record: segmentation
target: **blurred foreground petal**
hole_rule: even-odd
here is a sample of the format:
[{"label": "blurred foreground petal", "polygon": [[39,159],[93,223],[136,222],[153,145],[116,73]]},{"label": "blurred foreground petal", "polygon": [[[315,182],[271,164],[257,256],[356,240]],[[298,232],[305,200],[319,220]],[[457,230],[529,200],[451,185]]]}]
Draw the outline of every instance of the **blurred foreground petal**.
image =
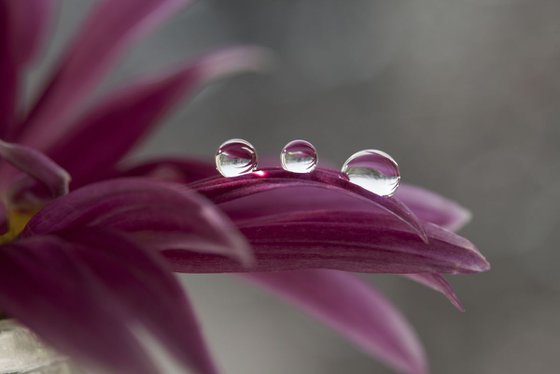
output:
[{"label": "blurred foreground petal", "polygon": [[50,144],[68,128],[68,117],[73,115],[93,89],[112,66],[121,51],[133,41],[160,23],[180,7],[186,4],[188,0],[100,0],[94,7],[68,47],[50,79],[20,131],[21,141],[25,144],[41,149]]},{"label": "blurred foreground petal", "polygon": [[45,34],[45,28],[52,9],[53,1],[49,0],[1,0],[0,5],[0,114],[0,137],[4,138],[16,123],[20,103],[18,99],[22,92],[20,91],[22,83],[23,71],[35,55]]},{"label": "blurred foreground petal", "polygon": [[109,290],[101,285],[84,263],[77,260],[74,252],[75,248],[69,243],[54,237],[28,238],[27,239],[0,247],[0,305],[1,309],[32,329],[40,338],[63,353],[69,354],[81,363],[93,368],[100,368],[107,372],[124,373],[152,374],[157,371],[128,326],[128,316],[122,313],[117,300],[109,296]]},{"label": "blurred foreground petal", "polygon": [[163,260],[158,255],[127,240],[120,234],[100,229],[82,229],[63,234],[66,240],[79,245],[75,250],[78,257],[87,264],[97,278],[126,310],[130,323],[138,322],[156,337],[163,347],[177,357],[186,370],[191,367],[198,373],[213,374],[217,372],[212,361],[192,308],[182,288]]},{"label": "blurred foreground petal", "polygon": [[[170,73],[140,81],[106,96],[103,102],[93,108],[71,126],[71,130],[46,153],[63,166],[72,174],[75,187],[98,179],[105,174],[140,141],[160,123],[162,118],[174,108],[185,95],[190,95],[208,81],[233,73],[263,68],[267,57],[263,50],[255,47],[240,47],[222,50],[209,54]],[[81,153],[82,157],[75,156]]]},{"label": "blurred foreground petal", "polygon": [[381,295],[352,274],[330,270],[307,270],[301,271],[258,273],[245,274],[245,278],[275,293],[296,305],[334,329],[339,333],[353,342],[367,353],[372,355],[402,373],[411,374],[420,374],[427,373],[427,362],[422,346],[412,328],[397,309]]},{"label": "blurred foreground petal", "polygon": [[3,0],[1,4],[3,11],[7,11],[9,16],[7,22],[3,25],[10,30],[4,32],[11,37],[11,54],[20,67],[23,67],[32,61],[36,56],[46,35],[46,30],[53,12],[56,0]]}]

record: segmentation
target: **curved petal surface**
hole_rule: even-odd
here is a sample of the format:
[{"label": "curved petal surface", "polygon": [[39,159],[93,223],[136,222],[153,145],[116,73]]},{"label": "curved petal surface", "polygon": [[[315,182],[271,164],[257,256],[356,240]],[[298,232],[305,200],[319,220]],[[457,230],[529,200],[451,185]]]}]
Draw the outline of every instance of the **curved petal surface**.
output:
[{"label": "curved petal surface", "polygon": [[[355,186],[346,186],[343,179],[339,182],[334,172],[322,171],[302,176],[273,169],[268,169],[246,176],[235,178],[210,178],[190,185],[195,189],[214,201],[237,225],[252,244],[257,260],[255,271],[290,270],[308,268],[325,268],[360,272],[407,273],[465,273],[487,271],[490,265],[475,247],[467,240],[432,224],[423,225],[422,229],[426,234],[427,240],[422,241],[410,223],[402,216],[377,203],[381,198]],[[228,272],[243,271],[239,266],[225,259],[173,250],[166,250],[165,254],[174,264],[174,270],[188,272]]]},{"label": "curved petal surface", "polygon": [[[398,219],[419,236],[425,242],[427,238],[424,228],[416,216],[403,204],[395,197],[383,197],[370,192],[348,181],[341,173],[325,169],[318,169],[308,174],[295,174],[277,168],[261,170],[251,174],[235,178],[214,177],[191,184],[190,187],[208,198],[217,204],[223,204],[244,199],[280,189],[285,192],[296,192],[289,189],[307,188],[316,190],[317,194],[331,192],[340,197],[348,197],[355,204],[368,207],[383,210]],[[287,202],[298,193],[286,193],[283,198]],[[306,193],[305,197],[310,197],[314,194]]]},{"label": "curved petal surface", "polygon": [[[454,202],[426,189],[408,184],[401,184],[395,196],[403,202],[419,219],[436,224],[452,231],[457,231],[470,221],[471,215],[467,209]],[[161,158],[142,163],[125,168],[116,174],[126,176],[144,176],[185,183],[190,183],[218,175],[214,164],[192,159],[175,157],[177,158]],[[268,164],[277,165],[277,160]]]},{"label": "curved petal surface", "polygon": [[70,181],[70,176],[64,169],[40,152],[28,147],[16,144],[4,142],[0,140],[0,157],[7,161],[19,170],[33,178],[37,181],[45,186],[50,192],[52,197],[57,197],[67,194]]},{"label": "curved petal surface", "polygon": [[85,226],[104,227],[125,231],[132,235],[137,235],[148,241],[157,242],[165,242],[170,235],[173,239],[174,248],[186,248],[196,251],[209,252],[229,256],[246,265],[252,262],[251,250],[245,239],[225,215],[215,208],[213,204],[195,193],[180,185],[137,178],[126,178],[92,184],[71,193],[51,203],[34,216],[27,225],[22,235],[27,236],[48,234]]},{"label": "curved petal surface", "polygon": [[[164,255],[170,260],[175,271],[196,273],[213,272],[271,271],[322,268],[361,272],[406,274],[415,273],[447,273],[451,274],[483,272],[489,270],[489,264],[470,242],[436,226],[427,225],[430,245],[419,241],[414,234],[384,228],[376,229],[355,221],[338,224],[330,222],[315,221],[272,224],[265,224],[241,229],[250,242],[256,258],[256,266],[250,269],[244,268],[226,258],[178,250],[164,250]],[[337,213],[340,218],[344,213]]]}]

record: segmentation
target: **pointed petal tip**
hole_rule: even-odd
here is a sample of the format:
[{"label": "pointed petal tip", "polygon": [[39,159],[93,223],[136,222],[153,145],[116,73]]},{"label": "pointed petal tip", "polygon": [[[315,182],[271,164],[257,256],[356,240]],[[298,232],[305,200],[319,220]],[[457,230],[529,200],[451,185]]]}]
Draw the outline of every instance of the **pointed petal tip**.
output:
[{"label": "pointed petal tip", "polygon": [[447,297],[451,304],[460,312],[464,313],[466,310],[463,303],[462,302],[452,288],[451,290],[450,288],[450,292],[446,294]]},{"label": "pointed petal tip", "polygon": [[470,211],[457,203],[433,192],[417,186],[404,184],[399,187],[396,196],[402,201],[421,219],[428,222],[434,223],[447,229],[456,232],[464,226],[470,221],[472,216]]},{"label": "pointed petal tip", "polygon": [[491,266],[487,259],[474,247],[472,251],[477,255],[469,261],[464,263],[463,266],[466,271],[461,271],[458,273],[480,273],[489,271],[491,268]]},{"label": "pointed petal tip", "polygon": [[481,254],[480,257],[473,262],[469,264],[462,264],[462,268],[455,271],[449,273],[451,274],[458,275],[458,274],[481,273],[486,272],[491,270],[491,266],[489,262]]},{"label": "pointed petal tip", "polygon": [[453,294],[448,297],[449,302],[454,306],[456,310],[462,313],[464,313],[466,310],[463,304],[460,300],[457,295],[453,293]]},{"label": "pointed petal tip", "polygon": [[462,206],[457,204],[455,207],[455,220],[448,225],[447,228],[452,231],[456,232],[468,224],[472,219],[472,212],[466,208]]},{"label": "pointed petal tip", "polygon": [[[243,267],[250,268],[256,265],[256,259],[251,246],[244,236],[240,235],[229,235],[229,246],[223,253],[231,252],[231,257],[239,261]],[[224,225],[224,216],[218,214],[218,212],[213,205],[204,205],[201,211],[201,216],[205,218],[209,222],[214,222],[218,226]]]},{"label": "pointed petal tip", "polygon": [[246,46],[231,47],[214,52],[204,57],[199,61],[198,66],[199,72],[203,80],[213,80],[244,72],[266,72],[271,70],[274,66],[274,57],[272,52],[264,48],[255,46],[246,45]]},{"label": "pointed petal tip", "polygon": [[465,264],[466,269],[470,270],[471,272],[476,273],[486,272],[491,270],[491,265],[484,255],[483,256],[473,243],[472,248],[467,248],[477,255],[470,264]]},{"label": "pointed petal tip", "polygon": [[[7,142],[0,140],[0,157],[4,159],[20,171],[26,174],[44,185],[51,193],[53,197],[58,197],[68,193],[71,177],[68,172],[51,159],[42,153],[34,149],[29,147]],[[6,177],[6,175],[1,176]]]},{"label": "pointed petal tip", "polygon": [[424,228],[420,226],[419,228],[415,228],[417,233],[422,241],[426,244],[429,244],[429,239],[427,234]]},{"label": "pointed petal tip", "polygon": [[463,305],[450,283],[440,274],[428,273],[420,273],[418,274],[405,274],[404,277],[416,282],[444,295],[453,306],[459,311],[464,312],[465,310]]},{"label": "pointed petal tip", "polygon": [[479,272],[486,272],[491,270],[491,265],[485,257],[481,255],[481,261],[482,259],[481,265],[479,268]]},{"label": "pointed petal tip", "polygon": [[249,271],[257,265],[257,260],[249,243],[244,238],[240,237],[231,237],[229,245],[221,247],[222,249],[216,252],[230,258],[238,262],[245,271]]},{"label": "pointed petal tip", "polygon": [[[395,197],[385,197],[377,195],[358,186],[361,190],[362,189],[368,194],[374,195],[380,199],[380,201],[386,200],[386,201],[391,203],[396,208],[395,210],[402,213],[397,216],[400,220],[408,225],[418,236],[425,244],[429,244],[429,239],[428,235],[424,226],[415,214],[401,201]],[[386,206],[389,207],[388,203]]]},{"label": "pointed petal tip", "polygon": [[243,241],[243,243],[239,243],[235,245],[236,251],[235,249],[236,256],[237,254],[238,259],[243,266],[248,269],[252,268],[256,265],[257,261],[254,254],[252,249],[247,242]]},{"label": "pointed petal tip", "polygon": [[428,222],[425,226],[431,240],[435,243],[442,241],[442,242],[453,243],[453,245],[463,249],[464,253],[454,259],[454,269],[448,273],[450,274],[471,273],[476,273],[485,272],[490,270],[490,264],[486,258],[481,253],[475,245],[469,240],[445,228]]}]

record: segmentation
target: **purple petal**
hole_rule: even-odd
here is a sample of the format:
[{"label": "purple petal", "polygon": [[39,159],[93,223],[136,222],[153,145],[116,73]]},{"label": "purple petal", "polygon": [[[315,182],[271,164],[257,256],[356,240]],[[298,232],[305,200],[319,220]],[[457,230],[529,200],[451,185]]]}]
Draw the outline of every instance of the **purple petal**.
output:
[{"label": "purple petal", "polygon": [[[422,240],[426,241],[427,237],[422,225],[415,215],[403,204],[397,199],[393,197],[382,197],[368,191],[350,182],[339,173],[325,169],[318,169],[308,174],[297,174],[274,168],[275,169],[266,169],[242,177],[232,178],[215,177],[191,184],[191,187],[218,204],[222,204],[280,189],[284,190],[283,199],[289,204],[295,194],[295,189],[306,188],[316,190],[305,194],[308,197],[329,191],[334,192],[341,198],[345,196],[353,198],[353,205],[359,204],[363,210],[365,206],[383,210],[397,218],[412,229]],[[333,201],[338,205],[341,201]]]},{"label": "purple petal", "polygon": [[40,149],[51,143],[67,129],[69,118],[112,66],[121,51],[133,41],[160,23],[181,6],[185,4],[187,0],[103,0],[95,6],[57,65],[49,82],[33,108],[22,129],[21,142]]},{"label": "purple petal", "polygon": [[9,223],[8,212],[7,212],[5,204],[2,202],[0,202],[0,235],[2,235],[8,232],[9,228]]},{"label": "purple petal", "polygon": [[452,287],[444,277],[438,274],[422,273],[424,274],[409,274],[403,275],[410,279],[434,290],[441,293],[448,298],[448,299],[459,311],[463,312],[465,311],[464,307],[458,297],[454,291]]},{"label": "purple petal", "polygon": [[13,3],[22,3],[17,1],[0,2],[0,99],[0,113],[3,113],[0,117],[0,137],[4,137],[8,130],[15,123],[16,117],[16,109],[18,105],[19,83],[19,74],[17,60],[13,54],[11,40],[12,39],[9,20],[10,18],[9,6]]},{"label": "purple petal", "polygon": [[8,14],[7,22],[2,24],[7,28],[6,35],[10,36],[11,48],[12,56],[18,65],[25,65],[32,61],[36,56],[46,35],[45,31],[49,23],[54,6],[54,0],[3,0],[0,9]]},{"label": "purple petal", "polygon": [[[318,186],[322,182],[312,176],[300,176],[275,170],[264,170],[252,175],[238,178],[210,178],[189,185],[217,203],[249,237],[256,251],[258,265],[255,270],[280,270],[304,268],[332,268],[352,271],[409,273],[436,272],[452,273],[487,271],[490,265],[469,241],[432,225],[428,225],[428,243],[420,243],[410,231],[410,225],[402,225],[403,218],[395,219],[395,214],[388,214],[386,209],[368,201],[363,196],[336,186]],[[171,159],[145,164],[124,172],[133,175],[146,175],[187,182],[192,176],[189,170],[200,176],[215,174],[209,164]],[[165,251],[165,255],[173,262],[177,271],[192,272],[223,272],[244,271],[236,264],[207,256],[190,255],[173,251]],[[459,303],[452,291],[449,287],[445,294],[455,303]],[[440,279],[441,292],[445,289],[444,280]],[[404,271],[413,267],[423,271]],[[327,231],[332,240],[322,236]],[[318,172],[335,174],[337,173],[319,170]]]},{"label": "purple petal", "polygon": [[[431,222],[452,231],[456,231],[470,221],[471,217],[470,212],[456,203],[434,193],[416,186],[401,184],[395,196],[402,201],[420,220]],[[130,176],[143,176],[184,183],[192,183],[209,177],[218,176],[215,166],[211,163],[185,158],[160,158],[126,168],[115,175]],[[273,165],[278,165],[278,160],[270,161],[266,164]],[[261,161],[259,165],[263,166]]]},{"label": "purple petal", "polygon": [[170,157],[166,158],[158,158],[123,168],[115,172],[115,175],[121,177],[145,177],[175,182],[182,183],[192,183],[209,177],[218,175],[215,165],[201,160],[186,158],[177,158]]},{"label": "purple petal", "polygon": [[[470,212],[456,203],[434,193],[416,186],[401,184],[395,196],[402,201],[420,220],[431,222],[452,231],[456,231],[470,221],[471,217]],[[209,177],[218,176],[215,166],[211,163],[185,158],[161,158],[127,168],[115,175],[130,176],[144,176],[185,183],[192,183]],[[277,165],[279,161],[275,160],[266,163],[270,165]],[[258,161],[262,168],[262,162]]]},{"label": "purple petal", "polygon": [[93,184],[75,191],[55,201],[43,209],[31,219],[22,235],[26,236],[48,234],[77,227],[92,226],[113,228],[126,231],[150,243],[168,244],[175,249],[187,248],[195,251],[210,252],[233,257],[245,264],[251,263],[252,259],[251,249],[244,238],[227,218],[212,203],[181,185],[136,178],[112,180]]},{"label": "purple petal", "polygon": [[120,303],[125,305],[130,319],[139,321],[172,353],[182,362],[186,369],[192,368],[198,373],[216,373],[217,371],[211,359],[192,308],[181,287],[162,259],[151,251],[147,251],[125,239],[122,235],[99,229],[80,229],[62,235],[67,240],[80,246],[75,248],[76,256],[80,258]]},{"label": "purple petal", "polygon": [[[80,186],[94,180],[108,171],[157,125],[163,117],[187,94],[191,94],[206,81],[239,71],[256,69],[263,64],[264,52],[258,48],[240,47],[216,52],[189,63],[177,70],[159,77],[145,80],[127,87],[107,96],[105,100],[71,126],[72,131],[66,135],[46,153],[67,169]],[[74,156],[78,153],[83,156],[78,158]],[[103,152],[98,151],[101,145]]]},{"label": "purple petal", "polygon": [[129,319],[118,305],[118,300],[112,297],[109,290],[101,285],[85,265],[74,256],[74,246],[55,237],[37,237],[16,242],[0,247],[0,308],[29,327],[46,342],[62,352],[71,355],[81,363],[94,368],[101,368],[108,372],[149,374],[157,371],[128,326]]},{"label": "purple petal", "polygon": [[457,231],[470,221],[471,217],[471,213],[466,209],[456,203],[427,190],[415,186],[407,185],[401,185],[397,191],[396,195],[406,205],[421,219],[438,225],[452,231]]},{"label": "purple petal", "polygon": [[[16,144],[8,143],[0,140],[0,157],[7,161],[15,167],[44,185],[50,192],[52,197],[56,197],[61,196],[67,193],[70,180],[71,179],[68,173],[53,161],[40,152],[28,147]],[[14,193],[18,191],[11,191]]]},{"label": "purple petal", "polygon": [[31,60],[37,50],[44,33],[44,29],[52,6],[52,1],[48,0],[2,0],[0,4],[0,111],[0,137],[5,138],[17,121],[19,101],[22,74],[26,64]]},{"label": "purple petal", "polygon": [[[423,242],[413,233],[396,228],[394,219],[363,212],[326,211],[316,211],[294,217],[283,215],[276,221],[270,220],[263,222],[256,220],[240,224],[241,231],[250,240],[257,262],[254,271],[269,271],[323,268],[361,272],[411,274],[409,273],[471,273],[489,270],[489,264],[469,241],[432,224],[427,224],[426,229],[429,239],[429,244]],[[164,255],[173,263],[174,270],[184,272],[235,272],[247,270],[227,259],[220,259],[206,255],[175,251],[165,251]]]},{"label": "purple petal", "polygon": [[329,270],[308,270],[300,271],[246,274],[244,277],[268,289],[298,306],[334,329],[364,350],[400,372],[410,374],[418,374],[427,373],[427,364],[422,346],[412,328],[398,310],[380,294],[352,274]]}]

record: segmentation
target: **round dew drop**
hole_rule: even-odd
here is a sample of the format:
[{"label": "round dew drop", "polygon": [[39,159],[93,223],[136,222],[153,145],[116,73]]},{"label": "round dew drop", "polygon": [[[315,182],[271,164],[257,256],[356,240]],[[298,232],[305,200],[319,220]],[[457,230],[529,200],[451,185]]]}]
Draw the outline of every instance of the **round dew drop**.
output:
[{"label": "round dew drop", "polygon": [[236,177],[253,172],[257,167],[257,154],[255,149],[248,141],[241,139],[230,139],[222,144],[218,149],[215,156],[216,168],[224,177]]},{"label": "round dew drop", "polygon": [[352,155],[344,164],[341,171],[346,175],[351,182],[369,191],[381,196],[392,196],[396,191],[400,182],[400,175],[399,166],[393,158],[383,151],[369,149],[360,151]]},{"label": "round dew drop", "polygon": [[316,168],[318,160],[318,155],[316,149],[312,144],[304,140],[293,140],[286,145],[282,150],[281,155],[281,163],[284,170],[295,173],[307,173],[311,172]]}]

